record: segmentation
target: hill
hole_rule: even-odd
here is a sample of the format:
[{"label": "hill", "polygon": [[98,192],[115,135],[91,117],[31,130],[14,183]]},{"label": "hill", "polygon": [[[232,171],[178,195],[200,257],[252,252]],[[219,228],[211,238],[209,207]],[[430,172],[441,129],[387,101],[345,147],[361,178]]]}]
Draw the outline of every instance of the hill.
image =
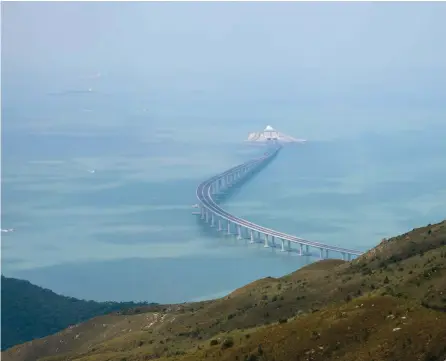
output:
[{"label": "hill", "polygon": [[437,224],[419,228],[381,243],[369,252],[350,262],[338,260],[322,260],[281,278],[267,278],[256,281],[220,299],[203,302],[135,308],[124,313],[101,316],[43,339],[17,346],[2,353],[2,359],[6,361],[46,360],[109,361],[176,360],[180,361],[211,360],[263,361],[320,360],[370,361],[375,360],[442,361],[446,359],[446,278],[446,221]]},{"label": "hill", "polygon": [[1,275],[1,297],[2,305],[1,310],[2,332],[2,350],[18,344],[55,333],[69,326],[89,319],[96,316],[127,308],[134,307],[141,304],[131,302],[127,303],[86,301],[59,295],[51,291],[32,284],[28,281],[5,277]]}]

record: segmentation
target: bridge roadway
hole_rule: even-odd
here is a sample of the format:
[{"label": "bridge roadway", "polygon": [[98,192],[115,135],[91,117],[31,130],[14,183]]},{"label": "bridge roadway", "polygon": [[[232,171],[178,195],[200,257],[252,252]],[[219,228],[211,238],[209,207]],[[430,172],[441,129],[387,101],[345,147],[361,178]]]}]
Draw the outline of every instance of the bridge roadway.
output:
[{"label": "bridge roadway", "polygon": [[226,222],[228,233],[230,233],[232,224],[236,225],[238,232],[238,237],[242,239],[242,228],[250,233],[251,243],[253,243],[255,238],[253,232],[257,232],[259,237],[264,236],[265,247],[269,247],[269,242],[268,237],[272,237],[272,242],[275,247],[275,239],[279,239],[282,244],[282,251],[286,250],[284,246],[284,241],[288,241],[288,249],[291,249],[291,243],[300,245],[300,254],[303,255],[303,246],[306,246],[306,254],[309,254],[309,247],[317,248],[320,252],[320,257],[323,258],[324,249],[328,258],[328,251],[340,253],[345,260],[346,255],[350,261],[351,256],[357,256],[362,254],[361,251],[344,248],[308,240],[264,227],[233,215],[227,212],[217,204],[213,197],[213,193],[218,193],[222,188],[227,189],[248,177],[271,161],[278,153],[281,148],[280,146],[261,157],[254,159],[232,168],[203,182],[197,187],[196,194],[200,206],[202,219],[208,220],[211,215],[213,227],[217,217],[219,225],[219,230],[222,230],[221,225],[222,220]]}]

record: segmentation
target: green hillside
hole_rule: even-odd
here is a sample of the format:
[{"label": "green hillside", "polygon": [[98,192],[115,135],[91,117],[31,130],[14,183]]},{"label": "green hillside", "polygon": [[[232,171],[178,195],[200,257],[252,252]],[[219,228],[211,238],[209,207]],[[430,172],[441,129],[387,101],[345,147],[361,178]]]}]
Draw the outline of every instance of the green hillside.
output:
[{"label": "green hillside", "polygon": [[2,335],[1,344],[2,350],[21,343],[55,333],[67,327],[89,319],[96,316],[139,305],[132,302],[128,303],[86,301],[59,295],[49,290],[34,285],[27,281],[1,276],[1,320]]}]

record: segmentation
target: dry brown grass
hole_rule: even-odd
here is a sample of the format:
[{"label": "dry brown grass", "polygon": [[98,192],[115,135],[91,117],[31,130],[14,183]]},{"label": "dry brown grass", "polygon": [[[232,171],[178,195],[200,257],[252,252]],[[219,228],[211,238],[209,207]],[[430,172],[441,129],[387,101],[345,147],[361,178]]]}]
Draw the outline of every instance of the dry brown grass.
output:
[{"label": "dry brown grass", "polygon": [[222,349],[219,344],[173,359],[182,361],[205,360],[217,360],[221,361],[232,360],[272,360],[279,361],[302,360],[327,361],[334,360],[354,361],[390,360],[438,360],[446,354],[446,315],[424,308],[412,301],[401,300],[390,296],[365,296],[339,307],[330,307],[319,312],[299,317],[289,322],[262,328],[249,330],[249,338],[230,334],[226,336],[234,338],[234,346],[228,349]]}]

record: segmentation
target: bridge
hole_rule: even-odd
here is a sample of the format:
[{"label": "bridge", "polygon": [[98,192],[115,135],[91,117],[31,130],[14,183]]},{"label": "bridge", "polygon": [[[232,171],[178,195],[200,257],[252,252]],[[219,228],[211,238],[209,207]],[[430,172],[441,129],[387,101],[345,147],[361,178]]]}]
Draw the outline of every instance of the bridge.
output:
[{"label": "bridge", "polygon": [[199,202],[197,206],[201,211],[196,213],[207,223],[212,227],[218,226],[218,232],[226,231],[228,235],[235,234],[238,239],[250,239],[250,243],[255,243],[263,238],[264,247],[277,247],[276,241],[280,243],[281,251],[285,252],[293,250],[292,245],[298,248],[299,255],[310,255],[310,248],[319,250],[320,258],[329,258],[329,252],[334,252],[340,254],[344,260],[351,260],[352,256],[358,256],[362,254],[361,251],[344,248],[308,240],[292,235],[284,233],[265,227],[235,216],[227,212],[219,206],[215,198],[216,196],[228,191],[233,187],[245,181],[257,173],[276,157],[283,146],[277,145],[267,151],[262,157],[256,158],[234,167],[203,182],[196,188],[196,195]]}]

